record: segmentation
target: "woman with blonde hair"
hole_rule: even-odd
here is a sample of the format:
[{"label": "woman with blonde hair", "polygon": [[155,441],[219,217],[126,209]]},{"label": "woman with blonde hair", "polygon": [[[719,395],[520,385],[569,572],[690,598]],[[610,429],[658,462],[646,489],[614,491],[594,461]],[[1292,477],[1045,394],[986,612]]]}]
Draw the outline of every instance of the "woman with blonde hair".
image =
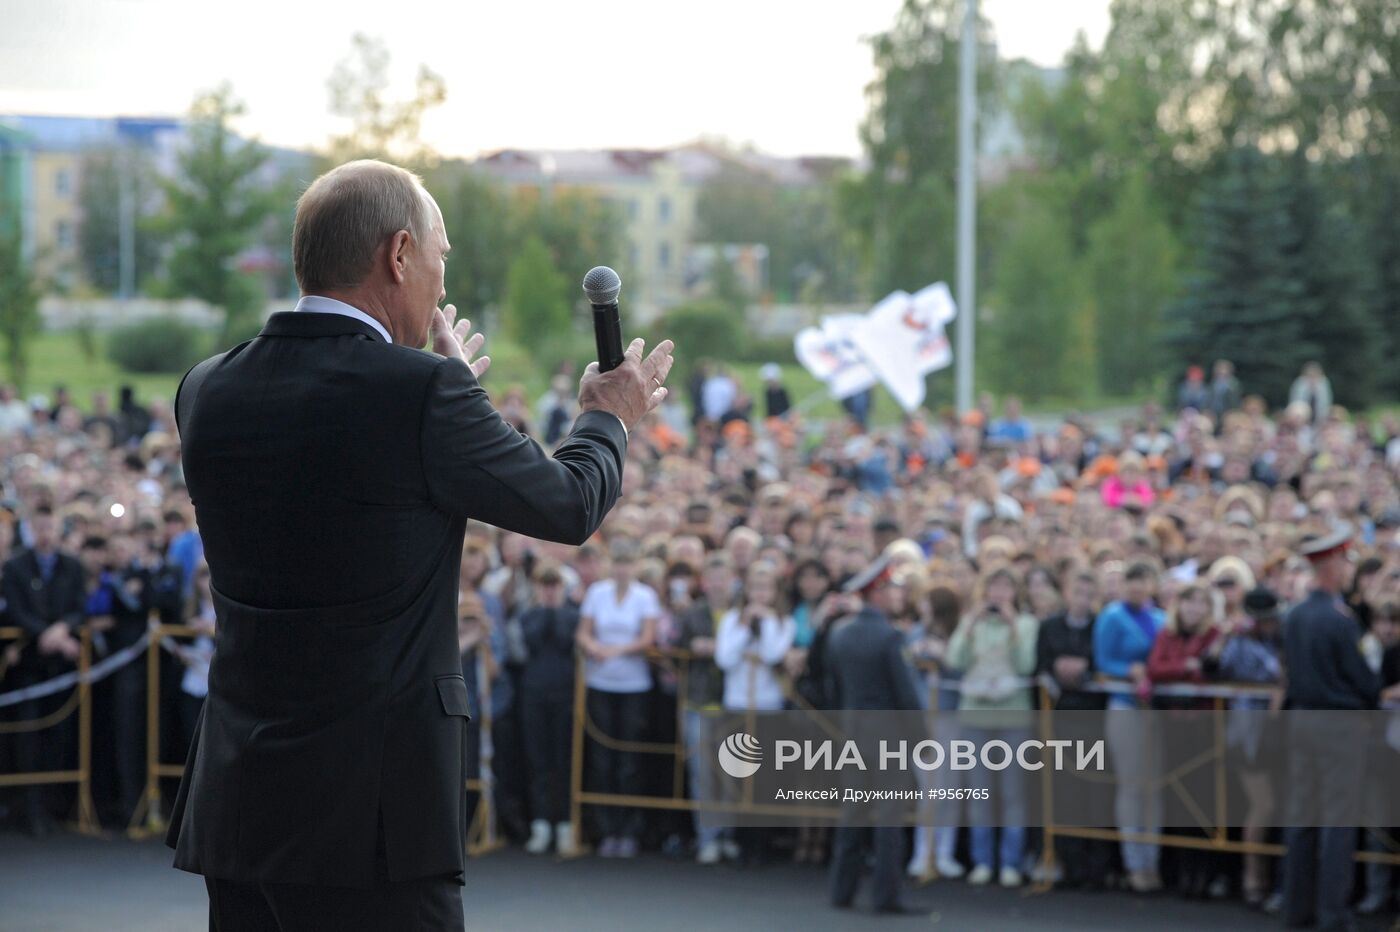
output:
[{"label": "woman with blonde hair", "polygon": [[[638,547],[631,539],[619,538],[611,546],[611,575],[590,585],[581,606],[575,641],[586,658],[587,714],[598,730],[624,746],[640,741],[645,730],[648,695],[652,688],[652,678],[645,652],[653,646],[662,605],[654,589],[637,580]],[[589,749],[586,765],[589,786],[599,792],[619,794],[636,792],[640,764],[637,753],[600,743]],[[599,807],[596,817],[600,856],[628,858],[637,856],[642,825],[641,811],[632,807]]]},{"label": "woman with blonde hair", "polygon": [[1222,599],[1222,624],[1226,631],[1249,621],[1244,609],[1244,596],[1256,586],[1255,575],[1246,562],[1238,556],[1230,555],[1214,561],[1205,578]]}]

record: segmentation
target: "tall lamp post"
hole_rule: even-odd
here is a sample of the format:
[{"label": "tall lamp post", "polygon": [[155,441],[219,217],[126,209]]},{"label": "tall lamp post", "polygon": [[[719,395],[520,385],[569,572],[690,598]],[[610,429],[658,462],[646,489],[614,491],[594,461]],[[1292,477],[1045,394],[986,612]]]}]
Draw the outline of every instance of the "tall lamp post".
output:
[{"label": "tall lamp post", "polygon": [[956,405],[960,413],[970,410],[974,404],[975,304],[976,118],[977,0],[964,0],[959,77],[959,113],[957,207],[957,278],[956,283],[958,311],[956,322]]}]

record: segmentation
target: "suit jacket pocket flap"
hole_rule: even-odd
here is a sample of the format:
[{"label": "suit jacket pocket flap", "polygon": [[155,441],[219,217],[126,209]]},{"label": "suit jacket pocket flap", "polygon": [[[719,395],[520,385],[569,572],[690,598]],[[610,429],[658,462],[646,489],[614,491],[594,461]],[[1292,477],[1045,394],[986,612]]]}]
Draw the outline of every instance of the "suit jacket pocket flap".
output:
[{"label": "suit jacket pocket flap", "polygon": [[446,675],[435,678],[436,686],[445,714],[461,716],[470,718],[467,688],[464,679],[461,675]]}]

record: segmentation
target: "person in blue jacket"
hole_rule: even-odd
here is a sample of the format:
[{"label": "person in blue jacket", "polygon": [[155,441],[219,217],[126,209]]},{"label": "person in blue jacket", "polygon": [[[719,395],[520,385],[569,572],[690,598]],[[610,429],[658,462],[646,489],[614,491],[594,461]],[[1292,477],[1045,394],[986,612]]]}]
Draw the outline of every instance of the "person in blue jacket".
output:
[{"label": "person in blue jacket", "polygon": [[[1160,772],[1161,748],[1149,715],[1139,713],[1138,688],[1146,682],[1146,662],[1166,616],[1153,600],[1157,584],[1157,571],[1151,563],[1136,562],[1127,569],[1124,579],[1124,597],[1105,606],[1094,627],[1094,666],[1103,676],[1130,681],[1132,690],[1114,693],[1109,696],[1105,728],[1108,747],[1118,781],[1115,798],[1115,816],[1121,831],[1157,834],[1161,832],[1162,806],[1159,789],[1152,778]],[[1149,893],[1161,888],[1158,844],[1124,840],[1120,848],[1130,887],[1136,892]]]}]

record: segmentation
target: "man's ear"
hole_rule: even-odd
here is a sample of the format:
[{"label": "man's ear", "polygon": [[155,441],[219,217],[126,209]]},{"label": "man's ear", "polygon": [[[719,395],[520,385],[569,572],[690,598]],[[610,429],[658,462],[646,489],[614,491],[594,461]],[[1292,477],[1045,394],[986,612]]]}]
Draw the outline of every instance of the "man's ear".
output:
[{"label": "man's ear", "polygon": [[391,237],[386,251],[391,279],[395,284],[402,284],[406,277],[406,273],[412,247],[412,239],[407,230],[400,230]]}]

